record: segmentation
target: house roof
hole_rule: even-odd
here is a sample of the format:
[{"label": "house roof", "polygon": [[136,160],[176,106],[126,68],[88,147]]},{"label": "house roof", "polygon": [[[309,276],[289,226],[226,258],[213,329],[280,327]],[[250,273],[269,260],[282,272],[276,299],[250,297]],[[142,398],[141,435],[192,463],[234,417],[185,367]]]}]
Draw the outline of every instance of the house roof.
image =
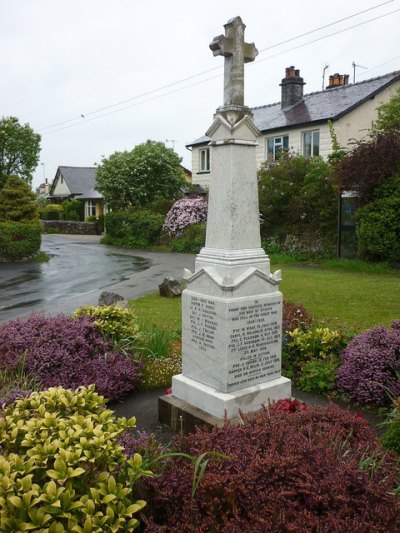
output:
[{"label": "house roof", "polygon": [[[83,199],[103,198],[95,189],[96,174],[97,168],[95,167],[83,167],[59,166],[57,170],[56,177],[62,176],[72,196],[73,195],[78,195]],[[53,191],[57,180],[54,180],[51,194]]]},{"label": "house roof", "polygon": [[[380,92],[389,85],[400,80],[400,70],[385,75],[353,84],[343,85],[305,95],[299,102],[282,110],[280,102],[268,105],[252,108],[254,116],[254,123],[261,132],[266,133],[270,131],[278,130],[320,122],[325,122],[330,119],[335,120],[346,114]],[[186,146],[193,146],[209,142],[208,136],[202,136]]]}]

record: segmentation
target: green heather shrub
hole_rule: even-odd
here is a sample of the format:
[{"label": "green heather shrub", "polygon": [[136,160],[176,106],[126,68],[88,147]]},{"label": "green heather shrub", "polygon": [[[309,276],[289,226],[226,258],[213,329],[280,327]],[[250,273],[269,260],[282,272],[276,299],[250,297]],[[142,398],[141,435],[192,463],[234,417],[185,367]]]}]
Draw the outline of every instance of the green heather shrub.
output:
[{"label": "green heather shrub", "polygon": [[9,532],[24,531],[38,531],[50,533],[60,533],[67,531],[100,533],[105,532],[132,531],[139,526],[139,521],[134,517],[147,503],[142,500],[136,500],[133,493],[140,477],[151,474],[143,469],[141,455],[135,454],[129,460],[117,440],[122,433],[135,425],[135,419],[115,418],[112,411],[104,408],[105,399],[94,391],[94,386],[78,388],[75,392],[57,387],[41,392],[33,392],[29,397],[20,399],[5,408],[0,419],[0,439],[2,451],[0,458],[0,515],[1,531]]},{"label": "green heather shrub", "polygon": [[400,457],[400,398],[393,399],[393,407],[388,416],[386,420],[382,425],[387,427],[383,435],[383,444],[385,449],[392,450],[396,452]]},{"label": "green heather shrub", "polygon": [[206,230],[206,224],[190,224],[183,229],[181,235],[172,239],[171,244],[171,249],[173,252],[190,253],[198,253],[205,244]]},{"label": "green heather shrub", "polygon": [[0,222],[0,258],[11,260],[19,260],[32,257],[39,251],[41,244],[41,233],[42,229],[39,221],[24,222],[5,221],[7,222]]},{"label": "green heather shrub", "polygon": [[109,306],[83,306],[75,311],[73,315],[74,318],[85,316],[92,319],[100,331],[107,339],[111,340],[115,343],[128,343],[132,342],[138,337],[139,331],[139,327],[137,322],[137,318],[133,311],[120,307],[111,305]]},{"label": "green heather shrub", "polygon": [[159,239],[164,221],[164,216],[148,210],[139,210],[135,211],[111,212],[105,215],[105,225],[107,234],[103,242],[113,244],[135,248],[144,248],[156,243]]},{"label": "green heather shrub", "polygon": [[42,209],[41,214],[41,218],[44,220],[60,220],[62,217],[63,213],[63,209],[61,205],[57,204],[48,204]]}]

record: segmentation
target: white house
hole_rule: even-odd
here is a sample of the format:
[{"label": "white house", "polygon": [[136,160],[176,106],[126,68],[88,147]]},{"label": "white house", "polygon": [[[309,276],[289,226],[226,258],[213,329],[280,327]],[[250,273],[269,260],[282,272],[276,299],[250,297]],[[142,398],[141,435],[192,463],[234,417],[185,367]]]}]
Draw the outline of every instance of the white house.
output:
[{"label": "white house", "polygon": [[85,218],[91,216],[98,216],[102,214],[104,210],[103,205],[103,198],[101,194],[95,190],[96,176],[96,167],[81,167],[59,166],[52,184],[48,198],[54,201],[61,201],[67,199],[75,199],[83,201],[85,205]]},{"label": "white house", "polygon": [[[254,122],[261,134],[258,140],[257,155],[258,166],[267,159],[274,160],[281,149],[291,149],[305,156],[326,156],[332,151],[332,142],[328,122],[332,122],[340,146],[345,147],[354,139],[359,140],[367,136],[373,122],[377,117],[377,107],[390,100],[400,86],[400,70],[376,78],[353,84],[348,83],[349,76],[336,74],[330,76],[329,85],[325,90],[304,95],[303,90],[305,83],[298,70],[292,66],[287,69],[281,84],[281,102],[253,108]],[[202,136],[186,146],[192,150],[192,182],[207,188],[212,171],[212,152],[208,137]]]}]

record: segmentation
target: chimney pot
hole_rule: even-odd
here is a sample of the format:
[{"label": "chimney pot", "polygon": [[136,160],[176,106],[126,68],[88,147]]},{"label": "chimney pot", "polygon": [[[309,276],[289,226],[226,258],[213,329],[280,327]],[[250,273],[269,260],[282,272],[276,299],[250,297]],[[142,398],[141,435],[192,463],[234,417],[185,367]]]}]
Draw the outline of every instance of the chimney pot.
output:
[{"label": "chimney pot", "polygon": [[300,70],[295,68],[294,66],[290,66],[285,69],[285,78],[283,78],[280,85],[282,89],[281,90],[282,97],[281,98],[281,108],[283,109],[292,105],[300,101],[303,97],[303,87],[305,84],[302,77],[300,77]]},{"label": "chimney pot", "polygon": [[333,87],[346,85],[348,84],[349,76],[348,74],[342,74],[336,73],[334,74],[329,76],[329,83],[328,87],[325,87],[328,89]]}]

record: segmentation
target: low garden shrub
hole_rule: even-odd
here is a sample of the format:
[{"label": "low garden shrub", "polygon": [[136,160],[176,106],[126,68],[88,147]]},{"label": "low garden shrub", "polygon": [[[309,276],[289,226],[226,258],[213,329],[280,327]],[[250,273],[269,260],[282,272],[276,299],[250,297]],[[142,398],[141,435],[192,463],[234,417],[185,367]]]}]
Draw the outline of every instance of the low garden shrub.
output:
[{"label": "low garden shrub", "polygon": [[357,224],[356,231],[359,250],[361,254],[371,259],[381,261],[388,261],[400,265],[400,171],[394,177],[387,179],[385,183],[375,190],[375,199],[357,211]]},{"label": "low garden shrub", "polygon": [[185,198],[176,201],[167,215],[163,228],[166,234],[172,237],[180,236],[186,226],[193,224],[205,223],[207,219],[207,202],[202,198]]},{"label": "low garden shrub", "polygon": [[307,329],[303,326],[284,332],[282,347],[282,371],[285,376],[291,378],[300,389],[307,392],[326,393],[333,389],[337,370],[339,363],[339,354],[345,345],[347,339],[338,331],[331,330],[326,327],[319,327],[313,326]]},{"label": "low garden shrub", "polygon": [[[365,420],[335,406],[300,409],[288,413],[267,409],[254,416],[245,416],[243,425],[215,428],[210,432],[199,430],[194,434],[178,437],[173,444],[176,450],[196,457],[211,450],[228,457],[209,461],[202,473],[194,472],[193,463],[180,456],[167,462],[164,473],[158,478],[142,480],[146,488],[144,497],[148,503],[145,512],[148,532],[164,530],[171,533],[212,531],[229,533],[271,531],[325,531],[331,533],[356,532],[396,532],[400,526],[398,499],[394,492],[399,479],[399,467],[395,456],[383,452],[377,438]],[[194,476],[198,483],[193,497]]]},{"label": "low garden shrub", "polygon": [[199,253],[201,249],[205,245],[206,233],[206,224],[190,224],[184,228],[179,236],[175,237],[171,242],[171,249],[173,252],[184,253]]},{"label": "low garden shrub", "polygon": [[0,222],[0,258],[8,260],[20,260],[33,257],[40,250],[41,242],[41,234],[42,230],[39,222],[23,222],[8,221],[4,222]]},{"label": "low garden shrub", "polygon": [[336,381],[336,388],[348,394],[351,400],[366,404],[389,405],[391,398],[400,396],[400,320],[395,320],[392,325],[392,329],[388,329],[382,324],[369,329],[352,339],[341,354],[341,365],[338,371]]},{"label": "low garden shrub", "polygon": [[135,499],[133,492],[141,476],[151,474],[143,469],[141,456],[133,452],[129,460],[117,438],[136,424],[134,419],[115,419],[112,411],[104,408],[104,398],[95,393],[93,387],[79,389],[74,392],[59,387],[35,393],[8,406],[0,418],[0,440],[1,444],[0,467],[0,515],[1,531],[41,531],[51,533],[68,531],[100,533],[104,532],[133,531],[140,525],[137,516],[147,502]]},{"label": "low garden shrub", "polygon": [[284,300],[283,303],[283,307],[282,328],[283,332],[292,331],[297,328],[302,329],[309,328],[313,323],[313,319],[303,305]]},{"label": "low garden shrub", "polygon": [[300,389],[306,392],[312,392],[322,394],[327,393],[333,389],[336,377],[336,373],[340,363],[339,356],[331,355],[323,359],[312,359],[301,364],[299,374],[296,383]]},{"label": "low garden shrub", "polygon": [[182,369],[182,358],[180,353],[176,351],[165,357],[161,358],[156,358],[148,355],[143,357],[143,368],[141,376],[143,381],[142,388],[147,389],[166,387],[171,385],[173,376],[181,373]]},{"label": "low garden shrub", "polygon": [[159,239],[164,221],[164,216],[148,210],[137,210],[135,211],[112,212],[105,214],[105,225],[107,233],[104,242],[112,244],[121,245],[136,248],[144,248],[156,243]]},{"label": "low garden shrub", "polygon": [[42,209],[41,214],[41,218],[44,220],[58,220],[62,219],[63,215],[63,209],[61,205],[59,204],[48,204]]},{"label": "low garden shrub", "polygon": [[15,319],[0,325],[0,368],[14,368],[23,360],[26,374],[39,380],[43,389],[58,386],[74,389],[81,385],[95,384],[97,391],[111,400],[119,399],[136,388],[141,381],[140,377],[141,363],[134,361],[132,354],[126,354],[113,347],[112,343],[104,338],[92,320],[86,317],[73,318],[62,315],[47,317],[40,315],[33,315],[26,319]]},{"label": "low garden shrub", "polygon": [[74,318],[85,316],[93,320],[95,324],[102,334],[108,339],[117,344],[120,343],[127,345],[135,341],[139,334],[139,328],[136,315],[131,310],[112,305],[108,306],[83,306],[75,311],[73,315]]}]

